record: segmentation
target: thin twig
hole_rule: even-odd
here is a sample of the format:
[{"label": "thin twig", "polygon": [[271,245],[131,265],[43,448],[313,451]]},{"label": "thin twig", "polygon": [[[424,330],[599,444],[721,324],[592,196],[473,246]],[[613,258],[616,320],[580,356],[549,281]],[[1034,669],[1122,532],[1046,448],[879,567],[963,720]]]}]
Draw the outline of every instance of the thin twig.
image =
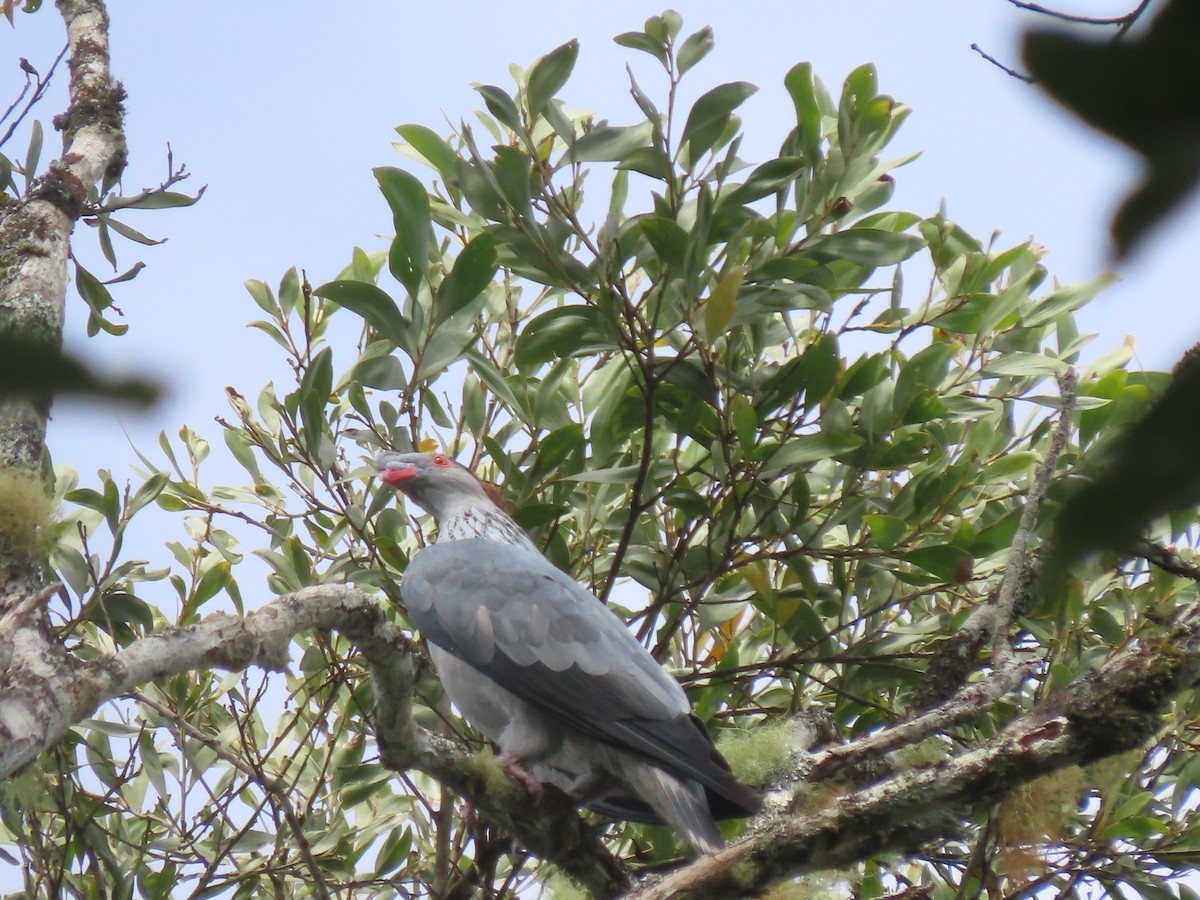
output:
[{"label": "thin twig", "polygon": [[1060,456],[1068,443],[1072,428],[1072,415],[1075,403],[1077,377],[1074,369],[1069,369],[1058,377],[1061,405],[1059,420],[1045,458],[1036,473],[1027,495],[1024,509],[1006,561],[1005,571],[995,606],[992,633],[994,662],[999,666],[1005,666],[1011,659],[1012,651],[1008,638],[1008,628],[1014,616],[1022,570],[1026,564],[1028,543],[1036,525],[1043,500]]},{"label": "thin twig", "polygon": [[[8,141],[32,108],[40,101],[48,88],[57,67],[68,51],[70,45],[66,44],[62,49],[50,67],[44,79],[40,78],[34,93],[18,116],[9,126],[0,140],[0,147]],[[23,88],[21,94],[0,119],[0,123],[11,114],[13,108],[20,102],[20,98],[25,92]],[[25,173],[31,177],[33,173]]]},{"label": "thin twig", "polygon": [[[189,178],[191,174],[186,171],[186,165],[181,165],[178,169],[171,171],[166,179],[156,188],[145,188],[135,195],[114,197],[104,203],[88,209],[88,215],[94,215],[112,212],[133,207],[151,198],[163,193],[176,184]],[[192,202],[198,201],[206,191],[207,184],[199,188]]]},{"label": "thin twig", "polygon": [[286,786],[278,779],[226,750],[222,742],[197,728],[183,717],[140,691],[135,691],[130,695],[137,701],[149,707],[165,718],[175,722],[178,727],[209,748],[216,756],[244,774],[267,793],[274,796],[292,832],[298,849],[314,880],[313,887],[318,896],[328,899],[330,894],[321,869],[314,855],[299,818],[291,803]]},{"label": "thin twig", "polygon": [[976,52],[988,62],[992,64],[1008,75],[1024,82],[1031,85],[1035,80],[1030,76],[1017,71],[1005,65],[982,49],[977,43],[971,43],[970,48]]},{"label": "thin twig", "polygon": [[1039,4],[1022,0],[1007,0],[1010,4],[1018,8],[1062,21],[1071,23],[1102,26],[1119,26],[1123,32],[1132,26],[1148,7],[1152,0],[1141,0],[1135,9],[1120,16],[1104,18],[1068,13],[1046,7]]}]

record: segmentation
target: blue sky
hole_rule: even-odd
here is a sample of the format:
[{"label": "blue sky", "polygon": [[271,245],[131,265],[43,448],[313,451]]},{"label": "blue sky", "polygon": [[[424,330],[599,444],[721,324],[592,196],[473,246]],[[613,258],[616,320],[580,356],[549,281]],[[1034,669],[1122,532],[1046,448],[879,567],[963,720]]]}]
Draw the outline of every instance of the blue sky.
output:
[{"label": "blue sky", "polygon": [[[194,175],[185,187],[209,186],[201,204],[187,210],[129,214],[128,223],[170,241],[157,249],[128,245],[118,249],[122,269],[140,258],[149,265],[136,280],[116,291],[130,333],[86,341],[81,303],[69,302],[67,341],[107,369],[157,372],[168,384],[168,399],[146,415],[76,403],[59,404],[51,432],[54,457],[87,474],[102,466],[121,474],[135,458],[128,442],[151,449],[161,429],[173,433],[185,422],[218,442],[213,416],[226,412],[223,390],[229,384],[254,395],[267,380],[287,373],[268,338],[243,326],[259,314],[241,285],[252,276],[275,284],[289,265],[303,266],[315,286],[334,276],[354,245],[384,247],[391,220],[371,173],[372,166],[406,164],[391,148],[395,125],[414,121],[444,132],[481,106],[471,82],[510,84],[509,62],[525,64],[573,36],[582,42],[576,73],[564,94],[572,107],[594,109],[617,124],[638,114],[628,94],[624,64],[640,55],[612,44],[611,35],[638,27],[659,6],[643,2],[482,4],[416,4],[372,1],[337,6],[310,2],[218,4],[112,2],[112,67],[128,88],[129,192],[162,180],[168,143]],[[1106,268],[1106,221],[1138,168],[1133,155],[1078,126],[1037,92],[987,64],[969,48],[976,41],[996,57],[1019,66],[1019,30],[1044,21],[998,0],[854,0],[735,4],[680,1],[686,31],[711,24],[717,48],[687,79],[693,95],[722,81],[749,80],[761,89],[742,109],[747,135],[741,156],[753,160],[774,152],[793,119],[781,78],[792,64],[807,59],[835,93],[847,72],[864,61],[876,63],[882,90],[915,108],[888,155],[924,154],[899,172],[893,206],[930,215],[945,198],[950,215],[981,238],[1000,228],[1005,245],[1033,236],[1050,250],[1046,264],[1061,281],[1088,279]],[[1198,211],[1194,205],[1161,232],[1083,316],[1083,328],[1100,333],[1091,351],[1099,355],[1133,334],[1139,351],[1134,365],[1164,369],[1200,335],[1200,312],[1183,297]],[[61,43],[61,23],[50,5],[0,37],[6,50],[45,70]],[[0,96],[16,95],[21,76],[15,64],[0,73]],[[1092,15],[1124,12],[1125,2],[1082,3]],[[657,88],[653,66],[637,65],[646,90]],[[81,233],[84,258],[96,261],[91,234]],[[46,120],[61,107],[52,101],[38,112]],[[15,141],[4,149],[20,158],[24,149]]]}]

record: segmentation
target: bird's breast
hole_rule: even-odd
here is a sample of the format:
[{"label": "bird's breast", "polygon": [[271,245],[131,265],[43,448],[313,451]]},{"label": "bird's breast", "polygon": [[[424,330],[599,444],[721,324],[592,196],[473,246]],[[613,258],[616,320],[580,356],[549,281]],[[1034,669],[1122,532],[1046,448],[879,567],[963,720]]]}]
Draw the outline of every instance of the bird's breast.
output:
[{"label": "bird's breast", "polygon": [[502,752],[532,762],[556,753],[564,737],[564,728],[467,663],[440,647],[430,644],[429,651],[448,697],[472,726],[498,745]]}]

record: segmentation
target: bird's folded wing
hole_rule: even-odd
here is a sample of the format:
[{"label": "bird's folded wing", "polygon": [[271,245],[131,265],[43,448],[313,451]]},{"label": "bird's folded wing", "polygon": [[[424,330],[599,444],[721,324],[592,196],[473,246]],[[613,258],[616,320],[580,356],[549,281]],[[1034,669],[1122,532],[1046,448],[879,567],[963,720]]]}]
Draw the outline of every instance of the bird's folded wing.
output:
[{"label": "bird's folded wing", "polygon": [[738,804],[751,803],[754,793],[731,777],[698,722],[691,718],[689,703],[678,683],[666,673],[613,612],[537,553],[518,546],[485,539],[444,541],[421,550],[407,567],[401,591],[410,617],[428,640],[454,654],[533,707],[589,737],[639,755],[698,781]]}]

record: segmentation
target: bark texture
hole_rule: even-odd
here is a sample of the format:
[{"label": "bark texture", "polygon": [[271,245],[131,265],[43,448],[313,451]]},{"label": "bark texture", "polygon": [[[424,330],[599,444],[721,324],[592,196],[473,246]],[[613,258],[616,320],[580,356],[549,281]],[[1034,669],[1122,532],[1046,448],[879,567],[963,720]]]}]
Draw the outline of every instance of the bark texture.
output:
[{"label": "bark texture", "polygon": [[[68,111],[54,121],[63,134],[63,153],[20,201],[5,208],[0,219],[0,336],[13,344],[56,351],[61,346],[70,253],[69,239],[75,224],[102,179],[116,179],[124,168],[126,155],[122,126],[124,90],[109,72],[108,15],[101,0],[60,0],[58,6],[68,33],[70,79]],[[20,757],[38,746],[36,734],[53,729],[55,722],[36,719],[39,692],[70,681],[76,665],[49,633],[41,606],[51,594],[39,568],[40,561],[24,542],[0,533],[0,692],[14,700],[5,704],[13,723],[20,723],[14,745],[4,747],[0,753]],[[0,473],[39,482],[49,406],[45,398],[8,394],[0,395]]]},{"label": "bark texture", "polygon": [[[68,278],[69,237],[89,198],[102,180],[116,180],[125,166],[126,148],[123,127],[123,87],[110,75],[107,12],[101,0],[61,0],[57,4],[68,34],[70,79],[68,111],[54,120],[63,135],[64,150],[22,200],[5,210],[0,225],[0,335],[32,344],[58,348],[61,343]],[[0,466],[36,473],[40,467],[48,408],[30,397],[0,397]]]},{"label": "bark texture", "polygon": [[[1152,738],[1171,699],[1200,682],[1200,610],[1189,609],[1162,635],[1136,643],[1084,678],[1039,703],[990,740],[966,752],[933,765],[897,772],[829,799],[817,810],[794,813],[785,796],[779,814],[763,816],[745,836],[722,851],[630,893],[638,899],[749,897],[774,882],[797,873],[833,869],[882,854],[917,850],[931,841],[963,834],[967,816],[993,805],[1018,786],[1065,767],[1084,764],[1140,747]],[[851,743],[807,754],[801,761],[808,781],[826,781],[851,762],[860,770],[883,750],[912,742],[917,735],[946,729],[988,709],[990,690],[970,690],[929,713]],[[897,744],[888,738],[904,736]]]}]

